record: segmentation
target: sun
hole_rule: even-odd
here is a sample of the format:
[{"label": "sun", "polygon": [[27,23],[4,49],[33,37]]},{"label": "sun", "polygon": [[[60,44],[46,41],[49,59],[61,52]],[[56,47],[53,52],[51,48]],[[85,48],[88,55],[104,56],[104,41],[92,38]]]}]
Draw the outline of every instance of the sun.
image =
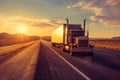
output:
[{"label": "sun", "polygon": [[17,26],[17,31],[20,33],[26,33],[27,31],[27,27],[25,26],[19,26],[18,28]]}]

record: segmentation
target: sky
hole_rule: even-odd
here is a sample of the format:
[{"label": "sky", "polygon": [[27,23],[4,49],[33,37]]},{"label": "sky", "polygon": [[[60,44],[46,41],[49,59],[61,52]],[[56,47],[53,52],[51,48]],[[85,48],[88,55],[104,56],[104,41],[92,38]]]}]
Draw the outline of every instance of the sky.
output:
[{"label": "sky", "polygon": [[87,20],[86,27],[88,29],[89,29],[91,39],[92,38],[108,38],[120,36],[120,0],[0,0],[0,33],[3,32],[5,32],[13,34],[20,32],[20,28],[18,27],[26,27],[24,31],[23,32],[28,35],[29,35],[50,36],[52,31],[59,27],[61,25],[67,22],[64,20],[67,18],[69,19],[71,24],[83,24],[83,20],[85,19]]}]

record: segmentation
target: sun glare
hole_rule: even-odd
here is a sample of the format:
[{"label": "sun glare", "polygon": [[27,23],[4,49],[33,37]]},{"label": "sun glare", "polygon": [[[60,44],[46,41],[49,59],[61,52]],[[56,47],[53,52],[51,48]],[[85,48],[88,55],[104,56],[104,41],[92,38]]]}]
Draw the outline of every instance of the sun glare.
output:
[{"label": "sun glare", "polygon": [[27,31],[27,27],[23,26],[19,26],[17,29],[18,32],[21,33],[26,33]]}]

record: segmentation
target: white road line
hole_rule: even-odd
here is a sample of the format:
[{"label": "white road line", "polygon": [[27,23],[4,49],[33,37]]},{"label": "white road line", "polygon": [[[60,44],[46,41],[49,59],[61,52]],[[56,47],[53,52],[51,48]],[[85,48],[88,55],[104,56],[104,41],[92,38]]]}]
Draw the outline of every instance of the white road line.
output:
[{"label": "white road line", "polygon": [[57,52],[53,49],[45,44],[48,48],[49,48],[57,55],[64,61],[72,68],[77,72],[79,73],[77,74],[79,74],[85,78],[87,80],[93,80],[91,79],[87,76],[81,71],[73,65],[60,55],[59,54],[58,52]]}]

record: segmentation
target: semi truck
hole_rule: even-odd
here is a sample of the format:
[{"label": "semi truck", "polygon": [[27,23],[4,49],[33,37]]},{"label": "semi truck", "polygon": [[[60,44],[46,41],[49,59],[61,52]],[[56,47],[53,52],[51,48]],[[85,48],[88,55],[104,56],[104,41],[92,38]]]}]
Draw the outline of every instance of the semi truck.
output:
[{"label": "semi truck", "polygon": [[90,32],[86,31],[85,27],[86,29],[85,22],[86,24],[86,19],[84,19],[83,27],[82,28],[81,24],[69,24],[69,20],[67,18],[66,21],[68,23],[64,24],[63,24],[52,32],[51,39],[52,46],[60,46],[60,49],[63,51],[67,51],[71,54],[69,55],[73,55],[73,53],[88,53],[89,55],[93,55],[93,49],[94,47],[89,44],[89,33]]}]

